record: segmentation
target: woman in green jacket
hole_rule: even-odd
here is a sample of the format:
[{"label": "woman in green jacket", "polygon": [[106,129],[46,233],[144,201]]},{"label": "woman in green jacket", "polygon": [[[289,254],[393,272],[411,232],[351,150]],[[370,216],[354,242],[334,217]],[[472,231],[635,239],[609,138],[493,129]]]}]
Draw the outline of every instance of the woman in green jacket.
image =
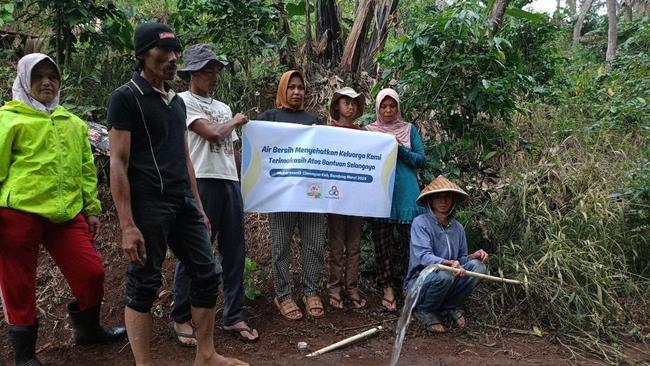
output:
[{"label": "woman in green jacket", "polygon": [[124,327],[109,328],[99,325],[100,306],[103,296],[104,270],[100,256],[93,247],[93,241],[99,231],[101,208],[96,189],[96,172],[87,134],[87,125],[80,119],[59,105],[60,73],[54,61],[45,54],[29,54],[18,62],[16,78],[12,90],[14,99],[0,108],[0,292],[17,365],[42,365],[35,357],[35,346],[37,335],[37,322],[35,286],[37,264],[40,243],[48,251],[68,282],[76,301],[68,305],[75,341],[81,344],[96,343],[121,339],[126,335]]}]

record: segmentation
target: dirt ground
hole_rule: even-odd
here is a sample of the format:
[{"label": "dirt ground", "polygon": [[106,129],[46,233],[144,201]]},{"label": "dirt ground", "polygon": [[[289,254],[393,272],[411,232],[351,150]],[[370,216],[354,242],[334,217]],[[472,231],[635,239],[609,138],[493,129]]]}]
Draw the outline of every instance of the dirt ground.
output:
[{"label": "dirt ground", "polygon": [[[308,319],[298,322],[287,322],[278,315],[272,302],[272,283],[270,277],[256,284],[263,293],[253,302],[247,302],[246,309],[249,324],[260,332],[261,340],[253,345],[244,344],[219,329],[221,310],[217,315],[218,320],[215,329],[215,341],[218,352],[230,356],[235,356],[254,365],[388,365],[394,341],[395,315],[379,311],[379,294],[371,290],[368,279],[362,282],[370,299],[370,308],[360,311],[350,310],[347,302],[345,311],[329,311],[324,319]],[[453,329],[445,335],[431,335],[416,322],[410,324],[399,365],[457,365],[461,364],[502,365],[534,364],[538,365],[603,364],[598,360],[574,355],[556,343],[549,336],[541,337],[512,333],[489,326],[480,325],[469,309],[468,316],[469,329],[464,331]],[[71,331],[66,319],[65,304],[72,300],[68,287],[46,253],[42,253],[39,261],[38,300],[40,327],[37,349],[39,359],[47,365],[89,365],[98,366],[133,365],[133,359],[127,341],[108,345],[88,346],[74,346],[71,341]],[[106,213],[103,217],[102,235],[96,244],[103,258],[106,270],[105,300],[102,310],[103,319],[106,324],[113,325],[121,324],[123,315],[122,298],[126,265],[119,250],[117,222],[114,211],[103,192]],[[171,301],[171,282],[173,271],[173,257],[164,266],[165,281],[158,300],[152,310],[155,318],[152,348],[157,365],[190,365],[195,351],[176,346],[167,327]],[[270,253],[268,229],[262,216],[248,215],[246,222],[248,253],[258,264],[262,271],[270,274]],[[387,329],[379,334],[350,346],[313,358],[305,358],[306,354],[372,327],[382,323]],[[13,365],[13,354],[8,340],[6,323],[3,315],[0,319],[0,366]],[[637,362],[650,362],[650,346],[643,344],[634,357]],[[308,342],[308,348],[303,350],[296,348],[299,341]],[[299,278],[299,264],[292,267],[295,279]],[[509,329],[512,324],[500,325]]]}]

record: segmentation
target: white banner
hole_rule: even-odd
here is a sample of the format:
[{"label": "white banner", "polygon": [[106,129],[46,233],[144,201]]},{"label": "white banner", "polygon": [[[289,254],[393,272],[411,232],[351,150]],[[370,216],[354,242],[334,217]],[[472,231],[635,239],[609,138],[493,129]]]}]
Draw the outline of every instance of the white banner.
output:
[{"label": "white banner", "polygon": [[242,175],[242,191],[245,211],[262,212],[308,212],[331,213],[369,217],[389,217],[390,213],[398,144],[393,136],[380,133],[325,126],[308,126],[286,123],[259,121],[251,121],[243,126]]}]

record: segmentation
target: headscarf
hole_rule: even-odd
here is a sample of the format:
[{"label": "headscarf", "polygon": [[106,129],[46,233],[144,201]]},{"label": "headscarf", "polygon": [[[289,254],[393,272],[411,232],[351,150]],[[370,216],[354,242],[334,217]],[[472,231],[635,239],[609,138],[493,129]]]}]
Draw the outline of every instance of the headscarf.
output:
[{"label": "headscarf", "polygon": [[[297,75],[302,79],[304,84],[304,78],[300,72],[295,70],[291,70],[286,72],[281,76],[278,87],[276,97],[276,108],[285,109],[295,109],[288,104],[287,97],[287,92],[289,83],[292,76]],[[298,110],[304,110],[304,98],[303,103]]]},{"label": "headscarf", "polygon": [[12,88],[12,98],[15,100],[19,100],[31,106],[35,109],[48,113],[50,113],[59,105],[60,89],[56,97],[50,102],[46,104],[41,103],[32,96],[31,83],[32,72],[34,67],[40,62],[44,60],[48,60],[55,66],[60,78],[61,74],[59,69],[55,62],[47,55],[39,53],[33,53],[25,56],[20,59],[17,65],[17,75]]},{"label": "headscarf", "polygon": [[[379,92],[376,98],[376,113],[377,119],[372,123],[367,126],[367,130],[390,134],[396,137],[399,143],[410,149],[411,145],[410,136],[410,123],[406,122],[402,120],[399,95],[396,91],[390,88],[385,88]],[[387,97],[389,97],[395,100],[397,104],[397,118],[394,122],[386,123],[379,114],[381,102]]]}]

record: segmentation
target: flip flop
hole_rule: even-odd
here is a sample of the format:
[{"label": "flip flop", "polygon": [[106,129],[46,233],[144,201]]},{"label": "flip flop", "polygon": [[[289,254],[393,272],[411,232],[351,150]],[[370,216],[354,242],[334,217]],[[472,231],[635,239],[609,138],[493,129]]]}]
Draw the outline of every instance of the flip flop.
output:
[{"label": "flip flop", "polygon": [[332,308],[336,310],[343,310],[344,308],[343,301],[340,295],[335,295],[331,293],[329,295],[329,303]]},{"label": "flip flop", "polygon": [[[384,297],[382,300],[382,306],[386,311],[391,312],[397,312],[398,310],[396,304],[396,299],[390,300]],[[391,305],[391,307],[395,307],[392,309],[383,304],[385,302]]]},{"label": "flip flop", "polygon": [[424,316],[416,311],[413,311],[413,316],[421,322],[425,324],[427,328],[427,330],[433,333],[437,334],[441,334],[446,332],[446,330],[437,314],[430,313]]},{"label": "flip flop", "polygon": [[367,299],[363,296],[361,294],[358,290],[354,291],[349,291],[348,295],[354,306],[357,310],[365,309],[367,307],[368,303]]},{"label": "flip flop", "polygon": [[177,345],[178,345],[184,348],[195,348],[198,346],[195,344],[185,343],[180,340],[180,337],[197,339],[196,338],[196,330],[193,326],[192,329],[192,334],[185,333],[176,331],[175,327],[175,323],[176,322],[173,321],[169,322],[168,326],[171,332],[171,335],[174,339]]},{"label": "flip flop", "polygon": [[462,329],[465,328],[466,324],[466,319],[465,321],[464,315],[462,311],[458,309],[454,309],[449,311],[448,311],[447,315],[456,323],[458,327]]},{"label": "flip flop", "polygon": [[[242,326],[235,328],[227,329],[223,325],[222,330],[227,333],[230,334],[242,342],[247,343],[254,343],[258,341],[260,337],[256,330],[252,329],[247,325]],[[256,337],[254,338],[248,338],[241,333],[246,332]]]}]

